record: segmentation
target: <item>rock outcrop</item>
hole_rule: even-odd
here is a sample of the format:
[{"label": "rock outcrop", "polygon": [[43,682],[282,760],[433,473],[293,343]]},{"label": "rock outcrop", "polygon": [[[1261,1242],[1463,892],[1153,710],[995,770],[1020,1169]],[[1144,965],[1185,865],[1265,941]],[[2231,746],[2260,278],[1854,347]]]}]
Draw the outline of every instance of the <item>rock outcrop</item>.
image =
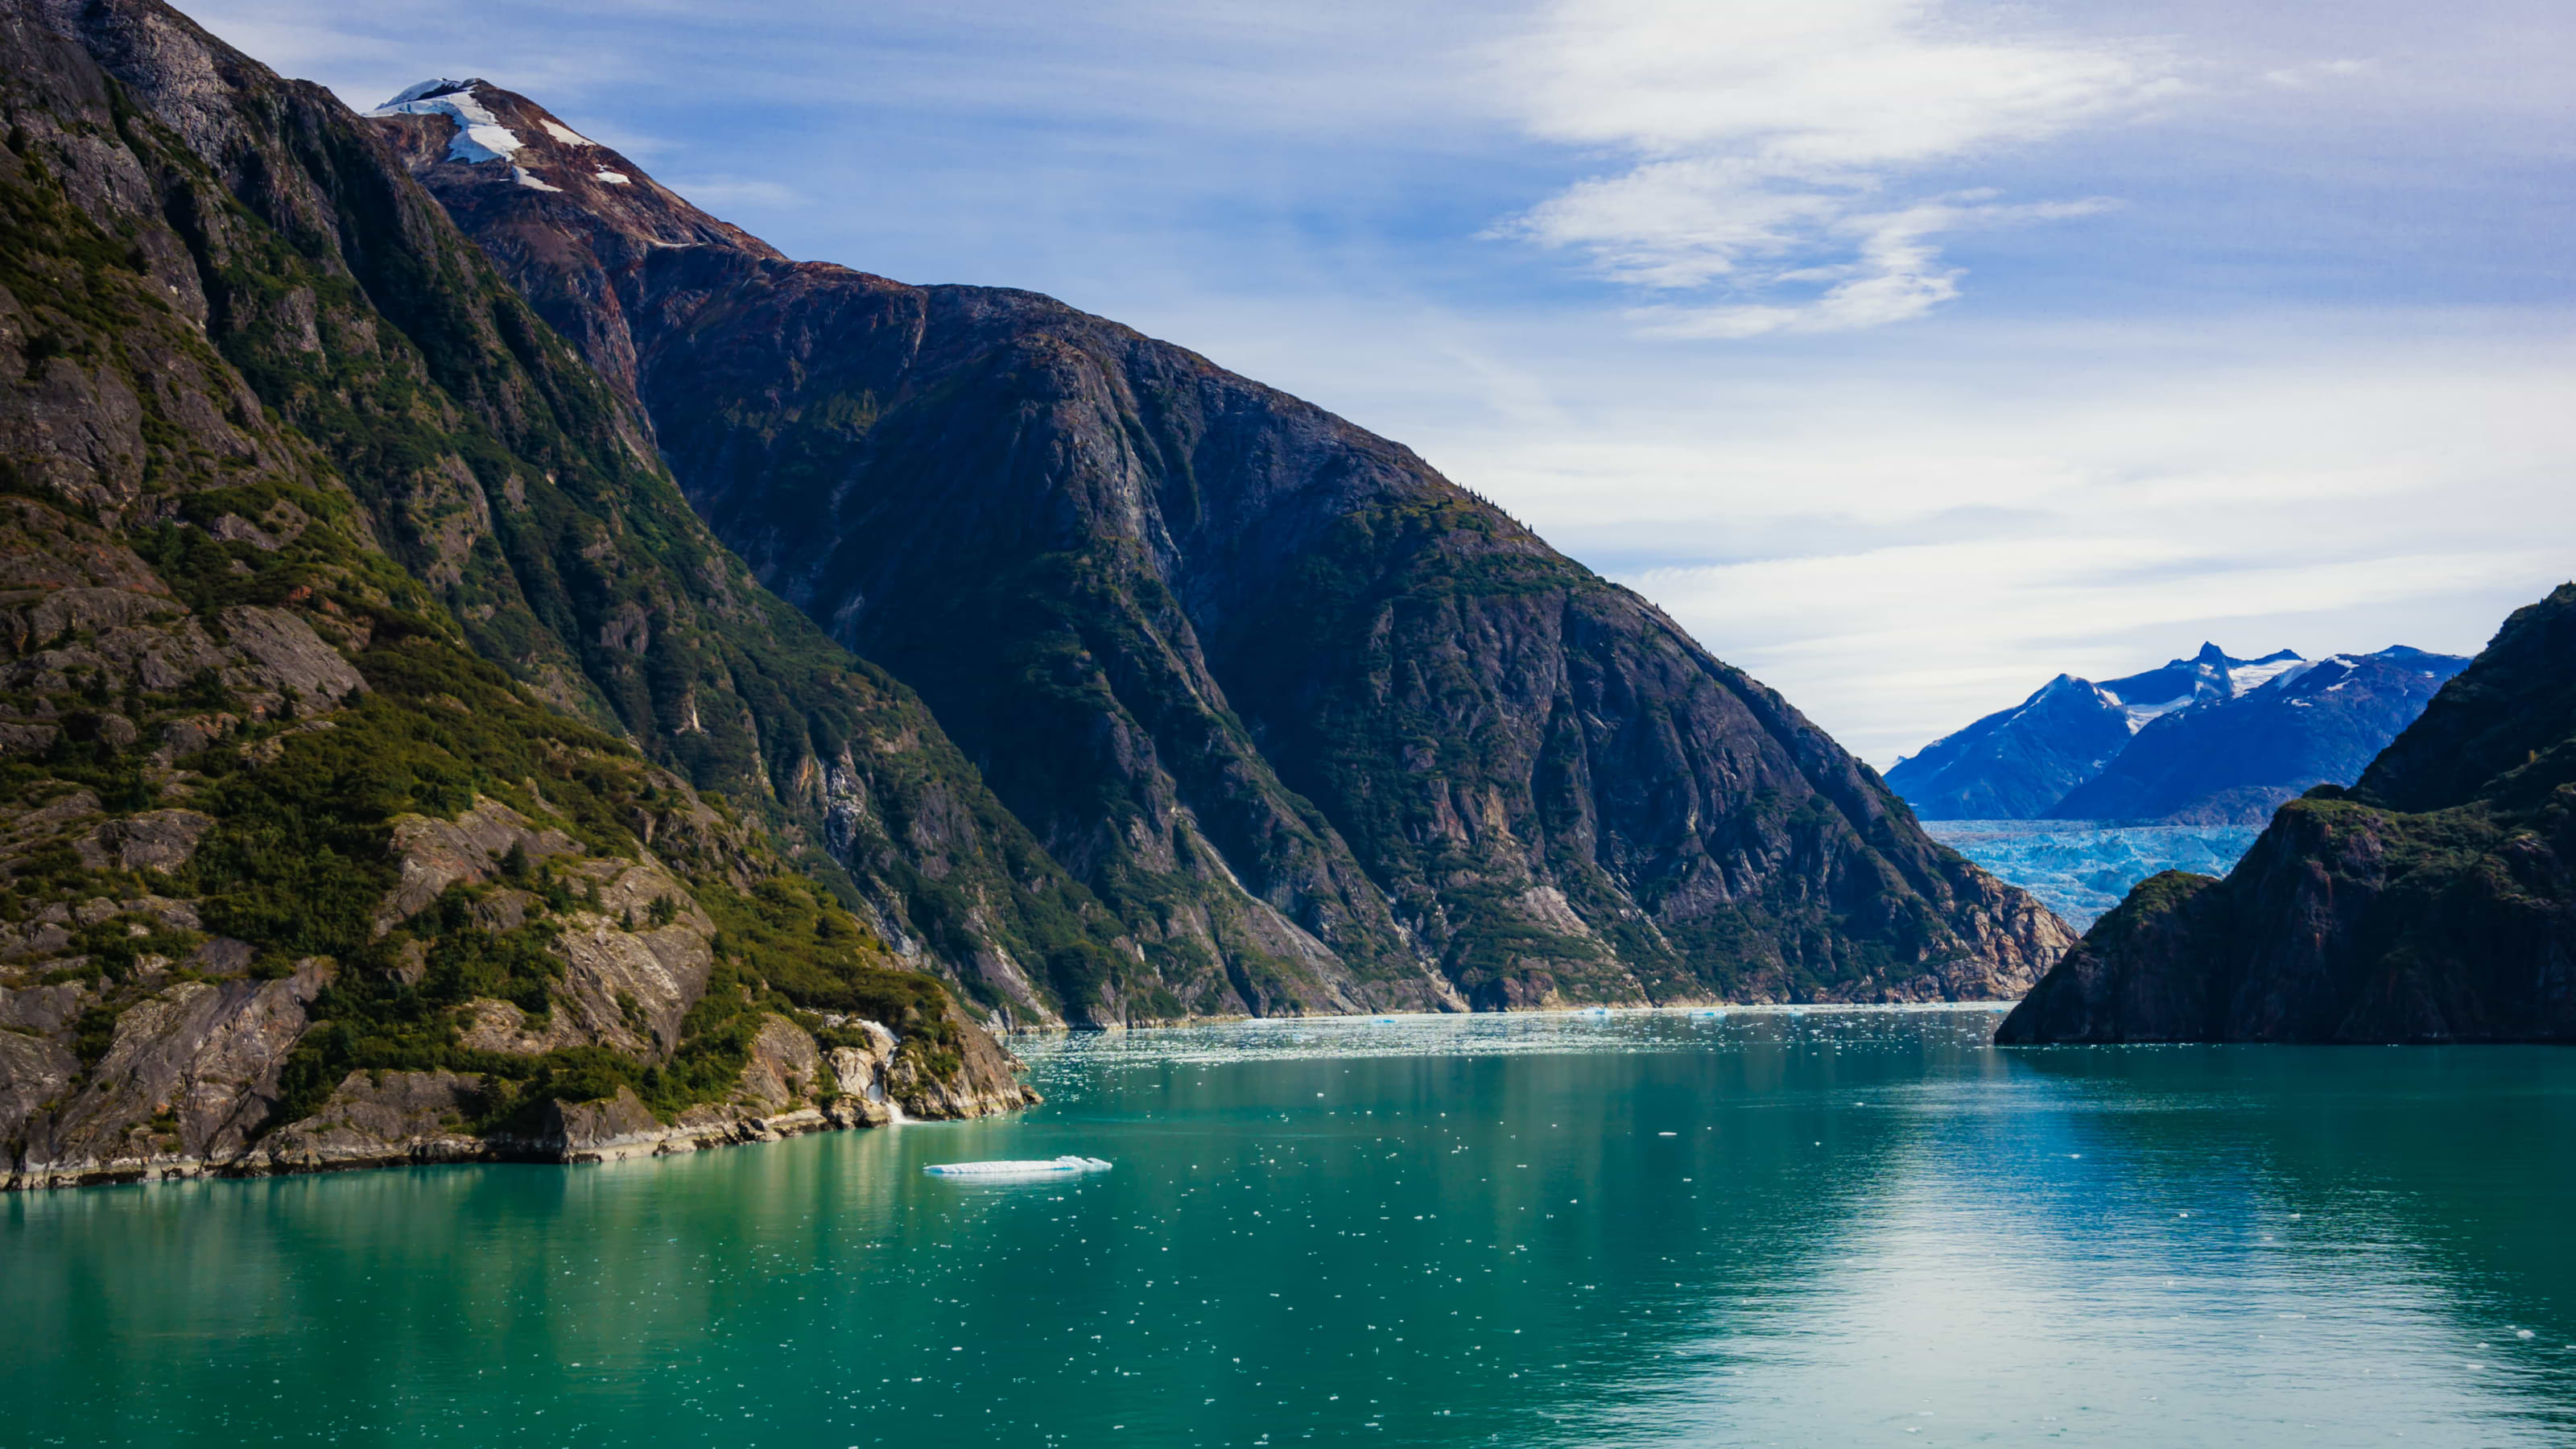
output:
[{"label": "rock outcrop", "polygon": [[2226,880],[2174,873],[2152,877],[2094,926],[2000,1026],[1996,1040],[2010,1044],[2146,1041],[2368,1042],[2576,1041],[2576,584],[2512,615],[2489,645],[2368,768],[2350,790],[2324,786],[2285,806]]},{"label": "rock outcrop", "polygon": [[[1929,840],[1878,779],[1770,690],[1711,657],[1650,604],[1590,573],[1399,446],[1177,348],[1025,291],[909,286],[832,265],[796,262],[701,211],[522,97],[481,82],[438,82],[375,114],[377,125],[461,226],[636,408],[693,504],[766,583],[923,695],[999,796],[1106,911],[1111,940],[1073,939],[973,984],[1078,1020],[1709,999],[1896,1000],[2017,994],[2070,939],[2045,909]],[[516,142],[506,163],[455,143],[465,102]]]}]

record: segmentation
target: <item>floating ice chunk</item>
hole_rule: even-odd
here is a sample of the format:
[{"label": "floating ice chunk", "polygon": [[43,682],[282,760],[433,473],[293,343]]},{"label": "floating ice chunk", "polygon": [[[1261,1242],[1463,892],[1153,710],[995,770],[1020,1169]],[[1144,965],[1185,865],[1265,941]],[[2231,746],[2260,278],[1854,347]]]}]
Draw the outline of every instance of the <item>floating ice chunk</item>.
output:
[{"label": "floating ice chunk", "polygon": [[2516,1330],[2516,1337],[2520,1340],[2531,1340],[2536,1336],[2534,1331],[2526,1329]]},{"label": "floating ice chunk", "polygon": [[[1673,1131],[1660,1131],[1656,1134],[1660,1137],[1676,1137],[1677,1133]],[[2529,1337],[2527,1333],[2522,1336]]]}]

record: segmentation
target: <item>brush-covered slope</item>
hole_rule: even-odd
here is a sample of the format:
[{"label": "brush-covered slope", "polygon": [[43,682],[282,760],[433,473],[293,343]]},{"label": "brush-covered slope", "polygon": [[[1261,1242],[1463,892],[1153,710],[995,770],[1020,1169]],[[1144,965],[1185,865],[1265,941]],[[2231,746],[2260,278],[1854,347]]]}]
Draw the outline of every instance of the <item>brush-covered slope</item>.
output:
[{"label": "brush-covered slope", "polygon": [[[565,429],[615,417],[606,390],[556,397],[510,366],[512,340],[579,373],[360,127],[310,89],[283,85],[154,7],[86,6],[67,29],[29,0],[0,0],[0,873],[0,1181],[12,1186],[493,1155],[566,1156],[666,1148],[881,1118],[888,1098],[943,1115],[1018,1105],[1007,1056],[820,885],[790,869],[763,826],[602,729],[539,703],[537,686],[616,726],[615,692],[564,661],[514,656],[535,687],[476,656],[461,605],[505,590],[479,469],[529,489],[610,487]],[[474,358],[494,416],[517,410],[517,444],[480,425],[346,265],[339,247],[371,215],[370,255],[465,296],[453,346]],[[703,542],[685,554],[743,599],[739,564]],[[162,85],[128,88],[101,69],[93,50]],[[444,244],[402,256],[412,234]]]},{"label": "brush-covered slope", "polygon": [[1997,1040],[2010,1043],[2138,1041],[2576,1041],[2576,583],[2512,615],[2483,653],[2446,685],[2349,791],[2326,785],[2285,806],[2225,880],[2170,872],[2145,882],[2089,932],[2002,1024]]},{"label": "brush-covered slope", "polygon": [[2050,962],[2068,934],[2042,907],[1929,840],[1879,781],[1770,690],[1709,656],[1652,606],[1583,569],[1398,446],[1175,347],[1024,291],[909,286],[835,266],[794,262],[702,213],[524,98],[477,81],[420,86],[376,116],[420,177],[537,308],[637,402],[689,499],[770,586],[921,693],[1011,810],[1113,911],[1141,959],[1057,988],[1097,1016],[1608,1000],[1902,998],[2012,994]]},{"label": "brush-covered slope", "polygon": [[461,622],[470,645],[550,701],[634,742],[653,760],[765,817],[801,865],[835,886],[898,950],[1013,1020],[1053,1020],[1058,996],[1047,976],[1099,974],[1130,953],[1112,920],[1000,805],[919,701],[758,584],[686,505],[626,402],[524,304],[404,169],[378,130],[315,86],[281,80],[150,0],[104,0],[78,9],[77,32],[137,109],[177,131],[216,187],[205,219],[178,218],[180,229],[254,224],[263,262],[207,270],[213,339],[266,406],[320,447],[363,504],[375,538]]}]

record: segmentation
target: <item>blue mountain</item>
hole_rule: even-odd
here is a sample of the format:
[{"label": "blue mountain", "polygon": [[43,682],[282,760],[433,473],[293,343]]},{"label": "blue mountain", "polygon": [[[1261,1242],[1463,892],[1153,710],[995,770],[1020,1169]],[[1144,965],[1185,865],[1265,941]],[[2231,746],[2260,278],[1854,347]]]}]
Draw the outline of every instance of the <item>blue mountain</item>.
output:
[{"label": "blue mountain", "polygon": [[2234,697],[2303,662],[2287,649],[2256,659],[2238,659],[2207,642],[2196,655],[2136,674],[2098,683],[2062,673],[2017,706],[1985,717],[1897,762],[1885,778],[1923,819],[2028,819],[2042,817],[2071,792],[2103,771],[2151,720],[2199,703]]},{"label": "blue mountain", "polygon": [[1923,819],[2168,820],[2210,824],[2263,822],[2278,803],[2317,783],[2347,783],[2422,710],[2432,695],[2467,660],[2403,647],[2309,662],[2290,650],[2239,659],[2206,642],[2197,654],[2139,674],[2098,682],[2061,674],[2016,707],[1990,715],[1898,762],[1886,778]]},{"label": "blue mountain", "polygon": [[2424,712],[2432,696],[2470,661],[2399,646],[2368,655],[2338,655],[2284,669],[2265,683],[2231,697],[2215,698],[2155,717],[2094,777],[2073,789],[2044,814],[2053,819],[2150,819],[2193,824],[2264,824],[2279,804],[2319,784],[2350,785],[2389,742]]}]

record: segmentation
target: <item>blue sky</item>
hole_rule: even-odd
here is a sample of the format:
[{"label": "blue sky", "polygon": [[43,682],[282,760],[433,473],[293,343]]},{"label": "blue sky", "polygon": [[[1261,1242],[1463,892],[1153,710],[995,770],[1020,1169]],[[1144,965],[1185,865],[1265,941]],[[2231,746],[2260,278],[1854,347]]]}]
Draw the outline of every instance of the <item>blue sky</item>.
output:
[{"label": "blue sky", "polygon": [[705,206],[789,251],[915,281],[1028,286],[1169,338],[1404,442],[1680,620],[1880,765],[2066,671],[2107,678],[2215,640],[2240,653],[2416,646],[2473,652],[2507,611],[2576,573],[2576,230],[2576,12],[2561,4],[1945,4],[1924,0],[1549,4],[767,4],[450,0],[433,13],[296,0],[208,0],[189,13],[256,56],[368,106],[429,75],[480,75],[531,95]]}]

